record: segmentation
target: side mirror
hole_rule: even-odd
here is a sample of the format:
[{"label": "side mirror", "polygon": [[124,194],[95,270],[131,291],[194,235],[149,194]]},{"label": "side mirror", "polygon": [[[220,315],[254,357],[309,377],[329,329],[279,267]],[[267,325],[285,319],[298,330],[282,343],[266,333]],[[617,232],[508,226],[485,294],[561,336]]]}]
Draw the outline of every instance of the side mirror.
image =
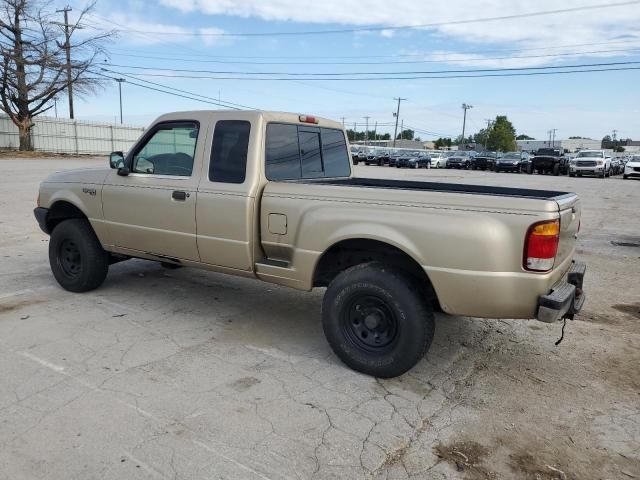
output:
[{"label": "side mirror", "polygon": [[110,168],[115,169],[119,169],[123,167],[124,167],[124,155],[122,151],[115,151],[117,152],[112,152],[110,155]]},{"label": "side mirror", "polygon": [[129,168],[124,166],[118,168],[117,173],[120,176],[127,176],[131,173]]}]

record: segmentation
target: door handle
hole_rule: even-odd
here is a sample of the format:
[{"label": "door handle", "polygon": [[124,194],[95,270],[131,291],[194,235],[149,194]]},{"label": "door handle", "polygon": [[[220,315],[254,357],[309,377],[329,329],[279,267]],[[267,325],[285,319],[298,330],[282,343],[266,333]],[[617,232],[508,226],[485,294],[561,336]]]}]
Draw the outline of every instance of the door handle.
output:
[{"label": "door handle", "polygon": [[185,201],[188,197],[189,199],[190,194],[184,191],[173,191],[172,193],[172,197],[174,200]]}]

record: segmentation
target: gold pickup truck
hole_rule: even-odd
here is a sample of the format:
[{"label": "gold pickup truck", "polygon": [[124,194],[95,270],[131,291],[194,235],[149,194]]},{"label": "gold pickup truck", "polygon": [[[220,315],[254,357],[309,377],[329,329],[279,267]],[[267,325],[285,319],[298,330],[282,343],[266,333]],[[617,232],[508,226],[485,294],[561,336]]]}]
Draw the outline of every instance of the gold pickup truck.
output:
[{"label": "gold pickup truck", "polygon": [[453,315],[498,318],[535,318],[548,323],[572,316],[582,307],[585,296],[581,288],[586,266],[573,260],[581,213],[579,198],[573,193],[443,183],[353,178],[348,143],[340,123],[303,114],[233,111],[200,111],[165,114],[154,122],[125,157],[121,152],[111,153],[110,168],[58,172],[41,183],[35,215],[42,229],[51,236],[48,253],[53,274],[63,288],[81,293],[101,286],[112,263],[138,257],[172,266],[194,267],[258,279],[303,290],[326,286],[322,309],[322,323],[330,346],[349,367],[379,377],[396,377],[411,368],[427,352],[434,334],[434,310]]}]

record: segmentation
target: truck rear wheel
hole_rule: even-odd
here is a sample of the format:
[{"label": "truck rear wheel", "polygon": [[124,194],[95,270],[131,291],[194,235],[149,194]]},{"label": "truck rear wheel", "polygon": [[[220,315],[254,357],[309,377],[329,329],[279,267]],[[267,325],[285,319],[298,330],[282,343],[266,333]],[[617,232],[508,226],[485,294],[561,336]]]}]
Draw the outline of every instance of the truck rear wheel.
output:
[{"label": "truck rear wheel", "polygon": [[553,167],[553,175],[555,176],[559,176],[560,172],[560,166],[559,164],[555,164]]},{"label": "truck rear wheel", "polygon": [[323,328],[327,339],[334,352],[346,365],[355,370],[376,377],[389,378],[401,375],[414,366],[424,355],[432,342],[435,326],[433,309],[414,281],[403,272],[376,262],[371,262],[352,267],[339,274],[330,284],[323,299],[322,314]]},{"label": "truck rear wheel", "polygon": [[88,221],[83,219],[71,219],[60,222],[52,231],[49,246],[49,257],[52,273],[60,285],[66,290],[74,292],[85,292],[98,288],[104,281],[109,269],[109,255],[102,247]]}]

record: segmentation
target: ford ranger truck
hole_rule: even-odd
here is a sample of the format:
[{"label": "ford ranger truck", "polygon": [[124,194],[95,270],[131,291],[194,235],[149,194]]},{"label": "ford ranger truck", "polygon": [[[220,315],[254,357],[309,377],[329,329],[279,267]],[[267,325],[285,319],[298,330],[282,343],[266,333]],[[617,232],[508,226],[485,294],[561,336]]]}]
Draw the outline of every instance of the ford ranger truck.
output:
[{"label": "ford ranger truck", "polygon": [[194,111],[165,114],[153,123],[126,155],[115,151],[105,167],[54,173],[41,183],[35,216],[42,230],[50,235],[49,258],[53,276],[64,289],[74,292],[87,292],[102,285],[112,264],[136,257],[176,267],[193,267],[250,278],[307,291],[325,287],[321,317],[327,341],[337,356],[352,369],[378,377],[394,377],[407,371],[425,355],[434,337],[434,311],[461,316],[537,320],[552,322],[575,315],[585,300],[582,284],[586,266],[573,260],[582,207],[575,193],[429,182],[361,178],[353,176],[346,135],[340,123],[315,117],[288,113],[229,111]]}]

